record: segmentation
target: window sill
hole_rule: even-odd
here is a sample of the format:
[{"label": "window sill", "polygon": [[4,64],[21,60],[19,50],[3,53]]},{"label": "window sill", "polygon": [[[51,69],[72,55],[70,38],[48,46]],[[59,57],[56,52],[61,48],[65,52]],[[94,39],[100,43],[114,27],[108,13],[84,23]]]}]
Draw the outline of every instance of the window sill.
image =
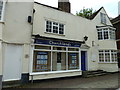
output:
[{"label": "window sill", "polygon": [[56,35],[61,36],[65,36],[65,34],[59,34],[47,32],[43,32],[46,34]]},{"label": "window sill", "polygon": [[103,40],[97,40],[100,41],[117,41],[114,39],[105,39]]},{"label": "window sill", "polygon": [[62,73],[69,72],[73,73],[71,72],[82,71],[80,70],[67,70],[65,71],[55,71],[43,72],[33,72],[29,74],[32,75],[36,75],[47,74],[51,74]]},{"label": "window sill", "polygon": [[0,23],[4,24],[5,22],[1,20],[0,19]]},{"label": "window sill", "polygon": [[100,64],[117,64],[119,62],[97,62]]}]

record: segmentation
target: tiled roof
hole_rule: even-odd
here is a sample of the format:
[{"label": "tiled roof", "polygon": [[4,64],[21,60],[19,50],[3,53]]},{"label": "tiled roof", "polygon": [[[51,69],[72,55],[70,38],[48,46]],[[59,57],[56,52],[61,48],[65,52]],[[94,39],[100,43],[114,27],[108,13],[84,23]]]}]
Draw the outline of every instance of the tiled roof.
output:
[{"label": "tiled roof", "polygon": [[120,22],[120,15],[115,18],[110,21],[114,24]]},{"label": "tiled roof", "polygon": [[[94,13],[93,13],[90,17],[86,18],[91,20],[95,18],[95,17],[100,11],[103,7],[102,6],[99,10]],[[51,8],[62,11],[63,10],[61,10],[58,8],[47,5],[39,3],[40,2],[33,2],[44,6]]]},{"label": "tiled roof", "polygon": [[34,2],[34,3],[45,6],[51,8],[58,10],[62,11],[58,8],[54,7],[48,5],[42,4],[38,2]]},{"label": "tiled roof", "polygon": [[95,17],[100,11],[103,7],[100,8],[100,9],[91,15],[88,19],[92,20],[92,19],[96,18]]}]

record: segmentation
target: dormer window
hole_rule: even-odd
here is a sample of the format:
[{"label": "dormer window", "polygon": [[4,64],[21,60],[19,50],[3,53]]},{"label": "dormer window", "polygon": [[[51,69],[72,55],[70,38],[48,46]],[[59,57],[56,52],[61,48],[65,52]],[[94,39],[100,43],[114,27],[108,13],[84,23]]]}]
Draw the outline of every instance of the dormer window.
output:
[{"label": "dormer window", "polygon": [[101,18],[101,22],[102,24],[106,24],[106,14],[102,13],[100,13]]}]

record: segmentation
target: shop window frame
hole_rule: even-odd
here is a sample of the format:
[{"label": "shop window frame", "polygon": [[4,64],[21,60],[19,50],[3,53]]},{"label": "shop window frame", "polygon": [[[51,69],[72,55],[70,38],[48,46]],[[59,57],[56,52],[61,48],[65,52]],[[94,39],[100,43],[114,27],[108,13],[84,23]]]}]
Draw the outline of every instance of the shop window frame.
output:
[{"label": "shop window frame", "polygon": [[[68,55],[66,56],[67,57],[66,59],[67,61],[66,61],[67,63],[66,63],[66,70],[62,70],[62,71],[52,71],[52,66],[51,66],[51,71],[48,71],[48,72],[33,72],[33,65],[31,65],[32,67],[31,67],[31,70],[32,70],[31,72],[31,75],[34,75],[34,74],[45,74],[46,73],[47,74],[47,73],[71,72],[71,71],[81,71],[80,59],[81,57],[78,56],[79,59],[78,59],[78,62],[79,62],[79,69],[68,70],[68,60],[67,60],[68,57],[67,57]],[[80,48],[77,47],[66,47],[66,51],[63,50],[58,50],[59,51],[53,50],[53,48],[54,46],[51,46],[51,50],[45,50],[45,49],[35,49],[35,45],[38,45],[38,44],[35,44],[33,45],[33,49],[32,50],[33,50],[33,55],[34,55],[34,51],[65,52],[67,51],[67,54],[69,52],[71,53],[72,52],[72,53],[78,53],[80,55],[81,54],[80,51],[68,51],[68,48],[76,48],[80,50]],[[55,47],[65,47],[65,46],[55,46]],[[31,64],[33,64],[33,60],[32,60]],[[50,46],[50,45],[45,45],[45,46]],[[52,61],[51,61],[51,65],[52,65]],[[51,58],[52,58],[52,55]],[[40,44],[39,44],[40,45]]]}]

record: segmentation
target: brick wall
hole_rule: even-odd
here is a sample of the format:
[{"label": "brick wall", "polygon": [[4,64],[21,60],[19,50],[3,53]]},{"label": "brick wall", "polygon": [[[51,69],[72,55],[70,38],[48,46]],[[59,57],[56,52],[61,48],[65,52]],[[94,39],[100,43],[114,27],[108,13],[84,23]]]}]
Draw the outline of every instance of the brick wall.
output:
[{"label": "brick wall", "polygon": [[71,7],[70,2],[58,2],[58,8],[63,11],[70,13],[71,11]]}]

